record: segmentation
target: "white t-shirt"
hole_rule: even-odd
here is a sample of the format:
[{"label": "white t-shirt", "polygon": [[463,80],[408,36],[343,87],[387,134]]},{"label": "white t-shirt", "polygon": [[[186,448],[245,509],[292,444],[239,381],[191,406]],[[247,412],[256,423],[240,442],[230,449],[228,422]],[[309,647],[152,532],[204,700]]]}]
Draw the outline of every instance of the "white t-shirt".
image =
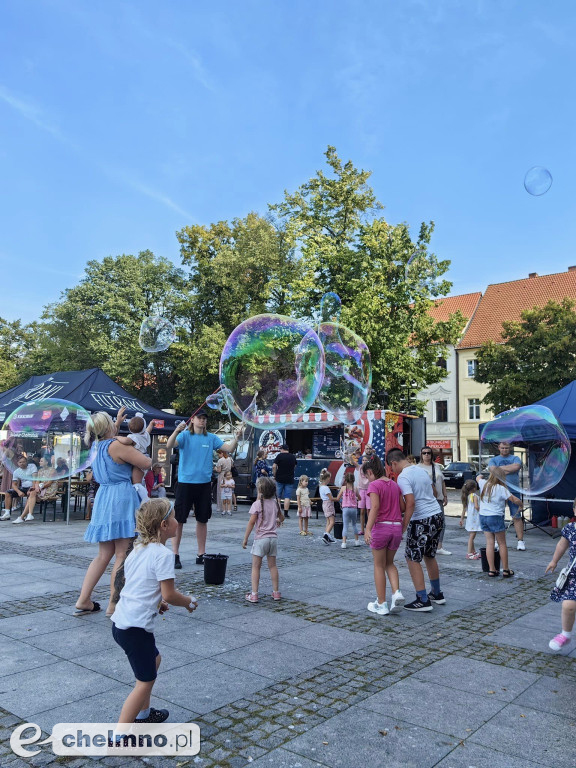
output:
[{"label": "white t-shirt", "polygon": [[128,437],[134,442],[134,446],[140,453],[146,454],[151,442],[151,437],[148,431],[145,428],[142,432],[138,433],[129,433]]},{"label": "white t-shirt", "polygon": [[428,474],[422,467],[416,465],[412,465],[402,470],[398,477],[397,482],[404,496],[410,494],[414,494],[415,506],[411,520],[421,520],[440,513],[438,502],[433,494],[431,480]]},{"label": "white t-shirt", "polygon": [[319,491],[320,497],[322,501],[327,501],[334,500],[330,487],[327,485],[322,485],[322,483],[319,487]]},{"label": "white t-shirt", "polygon": [[486,494],[484,499],[482,499],[482,491],[487,481],[481,478],[478,482],[480,490],[480,505],[479,514],[486,516],[504,516],[506,501],[512,494],[508,489],[501,485],[497,485],[493,486],[490,501],[488,501]]},{"label": "white t-shirt", "polygon": [[158,611],[158,605],[161,598],[161,590],[160,581],[174,578],[174,553],[161,543],[151,543],[146,545],[136,545],[134,549],[125,560],[125,584],[120,595],[120,599],[112,616],[112,620],[118,629],[128,629],[132,627],[140,627],[149,632],[153,631],[154,619]]},{"label": "white t-shirt", "polygon": [[20,480],[20,490],[31,488],[35,479],[34,475],[37,475],[37,470],[34,464],[30,463],[25,470],[18,467],[13,474],[13,481],[17,481]]}]

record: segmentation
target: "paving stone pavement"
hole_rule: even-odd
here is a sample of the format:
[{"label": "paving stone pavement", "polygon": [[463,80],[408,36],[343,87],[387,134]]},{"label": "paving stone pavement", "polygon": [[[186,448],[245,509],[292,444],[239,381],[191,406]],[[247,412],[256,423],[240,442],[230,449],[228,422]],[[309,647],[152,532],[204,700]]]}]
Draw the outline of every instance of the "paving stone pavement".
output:
[{"label": "paving stone pavement", "polygon": [[[446,603],[428,614],[377,617],[365,610],[374,595],[371,552],[366,546],[344,550],[321,542],[322,520],[311,520],[314,537],[299,537],[293,515],[280,532],[278,559],[283,600],[272,602],[270,579],[264,566],[258,605],[244,601],[250,580],[250,555],[240,545],[247,518],[245,506],[231,518],[214,517],[209,528],[209,551],[229,554],[226,583],[220,587],[204,585],[202,568],[196,566],[192,524],[185,529],[181,571],[177,572],[177,587],[200,596],[200,608],[191,616],[174,607],[157,623],[156,638],[163,659],[152,704],[170,709],[172,722],[195,722],[201,727],[201,752],[196,758],[99,758],[104,766],[198,766],[202,768],[308,768],[316,766],[351,768],[361,762],[368,768],[401,766],[419,768],[573,768],[576,764],[574,694],[576,679],[576,652],[574,644],[557,656],[548,651],[548,640],[559,631],[560,608],[547,599],[554,579],[542,575],[556,542],[538,530],[526,533],[527,552],[516,551],[514,533],[508,533],[513,580],[487,579],[478,562],[465,560],[467,534],[450,518],[445,543],[453,556],[439,558]],[[23,722],[37,723],[47,738],[56,722],[114,722],[133,681],[129,664],[111,636],[110,623],[102,613],[78,618],[71,616],[83,575],[96,549],[82,540],[86,523],[77,519],[70,524],[35,521],[15,528],[0,522],[0,767],[63,765],[73,768],[94,765],[94,758],[57,758],[46,745],[37,756],[23,759],[13,754],[9,741],[13,728]],[[398,561],[402,589],[409,600],[414,594],[401,552]],[[96,599],[106,600],[108,573],[96,589]]]}]

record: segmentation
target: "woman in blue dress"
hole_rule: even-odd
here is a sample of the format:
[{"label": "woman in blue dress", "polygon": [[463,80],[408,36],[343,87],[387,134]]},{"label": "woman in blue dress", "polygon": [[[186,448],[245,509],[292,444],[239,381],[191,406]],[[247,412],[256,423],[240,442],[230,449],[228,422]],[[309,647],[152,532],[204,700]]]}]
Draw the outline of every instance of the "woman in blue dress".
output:
[{"label": "woman in blue dress", "polygon": [[[110,416],[103,412],[94,413],[86,431],[85,441],[90,446],[98,439],[92,464],[94,478],[100,485],[94,501],[91,520],[84,535],[86,541],[99,544],[99,552],[88,568],[74,614],[78,616],[99,611],[101,606],[91,599],[92,592],[114,556],[115,560],[111,576],[111,597],[113,592],[115,574],[125,557],[130,543],[134,536],[135,522],[135,513],[140,503],[138,495],[132,484],[132,466],[145,471],[151,467],[151,459],[131,446],[123,445],[115,440],[116,428]],[[109,616],[114,611],[110,602],[106,612]]]}]

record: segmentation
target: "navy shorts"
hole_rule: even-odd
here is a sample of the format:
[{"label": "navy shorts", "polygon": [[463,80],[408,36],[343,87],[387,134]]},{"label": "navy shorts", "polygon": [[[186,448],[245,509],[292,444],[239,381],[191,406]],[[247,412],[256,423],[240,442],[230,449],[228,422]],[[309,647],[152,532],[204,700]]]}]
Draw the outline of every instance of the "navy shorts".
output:
[{"label": "navy shorts", "polygon": [[278,499],[291,499],[293,492],[294,483],[283,483],[277,482],[277,495]]},{"label": "navy shorts", "polygon": [[125,651],[137,681],[150,682],[155,680],[157,676],[156,661],[159,652],[155,644],[154,634],[138,627],[132,627],[128,629],[119,629],[113,622],[112,631],[113,637],[117,644]]},{"label": "navy shorts", "polygon": [[479,515],[480,523],[482,531],[485,532],[496,533],[504,531],[506,530],[504,515]]},{"label": "navy shorts", "polygon": [[175,517],[178,523],[185,524],[193,507],[197,523],[207,523],[212,514],[212,500],[211,481],[204,483],[191,483],[179,482],[176,490],[175,505]]}]

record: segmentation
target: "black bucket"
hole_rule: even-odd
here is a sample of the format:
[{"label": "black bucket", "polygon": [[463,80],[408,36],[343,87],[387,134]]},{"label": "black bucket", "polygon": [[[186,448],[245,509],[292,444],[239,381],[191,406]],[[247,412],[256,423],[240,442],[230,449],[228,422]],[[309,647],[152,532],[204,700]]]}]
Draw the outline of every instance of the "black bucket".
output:
[{"label": "black bucket", "polygon": [[221,554],[204,554],[204,580],[206,584],[215,585],[220,585],[224,583],[225,579],[228,556]]},{"label": "black bucket", "polygon": [[[489,572],[490,568],[487,560],[486,551],[486,547],[480,548],[482,571],[485,572]],[[500,570],[500,554],[497,549],[494,554],[495,569],[498,571]]]},{"label": "black bucket", "polygon": [[334,524],[333,531],[332,531],[334,538],[338,539],[342,539],[343,531],[343,522],[341,521],[336,521]]}]

